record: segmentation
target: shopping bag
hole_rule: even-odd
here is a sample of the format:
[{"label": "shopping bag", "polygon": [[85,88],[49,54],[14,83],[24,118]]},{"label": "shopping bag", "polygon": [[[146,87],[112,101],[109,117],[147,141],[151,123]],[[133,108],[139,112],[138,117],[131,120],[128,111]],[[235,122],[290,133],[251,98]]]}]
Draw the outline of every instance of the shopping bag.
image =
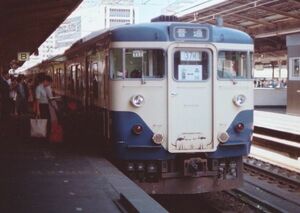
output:
[{"label": "shopping bag", "polygon": [[48,137],[47,136],[47,119],[30,119],[31,129],[31,137],[42,138]]},{"label": "shopping bag", "polygon": [[50,142],[55,143],[59,143],[63,141],[63,129],[61,125],[56,121],[57,122],[52,122],[51,125],[51,131],[49,139]]}]

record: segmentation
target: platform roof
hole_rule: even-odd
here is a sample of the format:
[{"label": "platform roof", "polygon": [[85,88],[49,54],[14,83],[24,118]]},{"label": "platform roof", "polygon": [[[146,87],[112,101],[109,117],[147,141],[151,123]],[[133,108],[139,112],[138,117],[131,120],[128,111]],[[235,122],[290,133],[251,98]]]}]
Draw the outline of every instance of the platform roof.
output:
[{"label": "platform roof", "polygon": [[33,53],[46,39],[67,17],[83,0],[9,0],[0,0],[0,24],[1,28],[0,33],[0,67],[6,70],[13,59],[17,59],[17,52],[29,52]]},{"label": "platform roof", "polygon": [[277,60],[282,60],[285,64],[287,52],[285,35],[300,32],[300,0],[228,0],[207,8],[201,9],[185,15],[180,18],[182,21],[186,21],[200,23],[215,23],[218,16],[223,17],[224,26],[236,28],[248,33],[255,39],[256,63],[270,63],[277,64]]}]

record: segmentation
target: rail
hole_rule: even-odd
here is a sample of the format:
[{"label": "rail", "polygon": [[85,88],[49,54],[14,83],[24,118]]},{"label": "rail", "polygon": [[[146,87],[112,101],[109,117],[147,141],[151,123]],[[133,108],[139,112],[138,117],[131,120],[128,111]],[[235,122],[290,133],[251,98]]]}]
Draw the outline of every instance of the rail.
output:
[{"label": "rail", "polygon": [[233,190],[229,192],[231,195],[239,198],[249,205],[253,206],[258,210],[264,212],[300,212],[300,198],[299,194],[300,186],[300,174],[282,167],[276,166],[266,162],[256,159],[252,157],[248,157],[244,159],[244,184],[243,188]]}]

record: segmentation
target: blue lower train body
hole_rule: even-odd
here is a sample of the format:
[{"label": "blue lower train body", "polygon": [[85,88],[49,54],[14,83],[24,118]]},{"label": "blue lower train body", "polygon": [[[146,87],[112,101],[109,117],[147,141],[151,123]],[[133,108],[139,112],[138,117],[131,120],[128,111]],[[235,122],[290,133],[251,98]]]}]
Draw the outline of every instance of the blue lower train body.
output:
[{"label": "blue lower train body", "polygon": [[[175,158],[176,154],[170,153],[160,145],[155,144],[152,140],[153,132],[140,116],[132,112],[116,112],[111,112],[112,126],[112,141],[115,148],[117,158],[121,160],[167,160]],[[223,144],[220,143],[215,152],[207,152],[207,158],[223,158],[243,156],[248,155],[250,151],[251,137],[253,130],[253,110],[245,110],[238,113],[227,130],[229,136],[229,140]],[[143,133],[140,135],[133,135],[131,129],[136,123],[143,127]],[[244,130],[238,134],[234,129],[236,124],[242,122],[244,125]]]}]

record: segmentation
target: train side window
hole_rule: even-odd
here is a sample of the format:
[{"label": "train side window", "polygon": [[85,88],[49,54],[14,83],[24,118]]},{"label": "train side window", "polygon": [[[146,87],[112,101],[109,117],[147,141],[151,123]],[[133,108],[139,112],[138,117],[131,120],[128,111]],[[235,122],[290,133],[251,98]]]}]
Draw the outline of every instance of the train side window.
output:
[{"label": "train side window", "polygon": [[93,97],[94,99],[98,99],[99,94],[98,93],[99,88],[98,85],[99,80],[98,79],[98,65],[97,63],[93,63],[92,66],[92,85]]},{"label": "train side window", "polygon": [[125,78],[125,73],[123,73],[123,49],[112,49],[110,52],[110,62],[111,78],[120,79]]},{"label": "train side window", "polygon": [[71,87],[71,67],[67,67],[66,74],[66,82],[65,80],[66,85],[66,89],[69,94]]},{"label": "train side window", "polygon": [[252,77],[252,73],[251,66],[248,66],[250,62],[251,61],[247,62],[247,52],[243,51],[220,51],[218,55],[218,64],[217,68],[218,78],[223,79],[251,79]]},{"label": "train side window", "polygon": [[65,78],[64,74],[64,70],[60,68],[59,71],[59,75],[60,79],[59,83],[60,85],[60,89],[64,89],[65,85],[64,78]]},{"label": "train side window", "polygon": [[76,77],[75,75],[76,81],[75,80],[76,84],[75,82],[76,89],[76,95],[82,96],[80,95],[82,95],[83,87],[82,83],[83,77],[81,71],[81,66],[82,65],[78,64],[76,66],[76,75],[75,73]]},{"label": "train side window", "polygon": [[[148,66],[148,61],[147,59],[148,55],[143,53],[145,52],[142,50],[138,50],[126,49],[125,53],[125,57],[126,77],[131,78],[141,78],[143,69],[144,69],[145,72]],[[145,61],[147,64],[143,64]]]},{"label": "train side window", "polygon": [[126,77],[129,78],[143,78],[141,77],[150,78],[160,78],[164,77],[164,69],[165,59],[163,50],[155,49],[137,49],[139,50],[131,49],[126,49],[125,54],[125,67],[127,72]]},{"label": "train side window", "polygon": [[208,52],[206,51],[184,50],[179,50],[174,53],[174,78],[179,81],[203,81],[208,79],[209,75],[209,69],[210,57]]},{"label": "train side window", "polygon": [[254,78],[254,53],[252,52],[251,51],[249,55],[250,59],[250,63],[249,66],[250,68],[251,78]]},{"label": "train side window", "polygon": [[111,49],[110,62],[111,78],[118,79],[123,79],[128,78],[126,79],[147,78],[163,78],[165,73],[165,54],[163,50],[159,49]]},{"label": "train side window", "polygon": [[57,88],[57,79],[56,81],[57,75],[57,69],[58,68],[54,69],[52,79],[53,80],[52,83],[52,88]]},{"label": "train side window", "polygon": [[71,67],[71,72],[69,86],[71,94],[75,94],[75,89],[76,73],[76,67],[77,66],[73,65]]}]

